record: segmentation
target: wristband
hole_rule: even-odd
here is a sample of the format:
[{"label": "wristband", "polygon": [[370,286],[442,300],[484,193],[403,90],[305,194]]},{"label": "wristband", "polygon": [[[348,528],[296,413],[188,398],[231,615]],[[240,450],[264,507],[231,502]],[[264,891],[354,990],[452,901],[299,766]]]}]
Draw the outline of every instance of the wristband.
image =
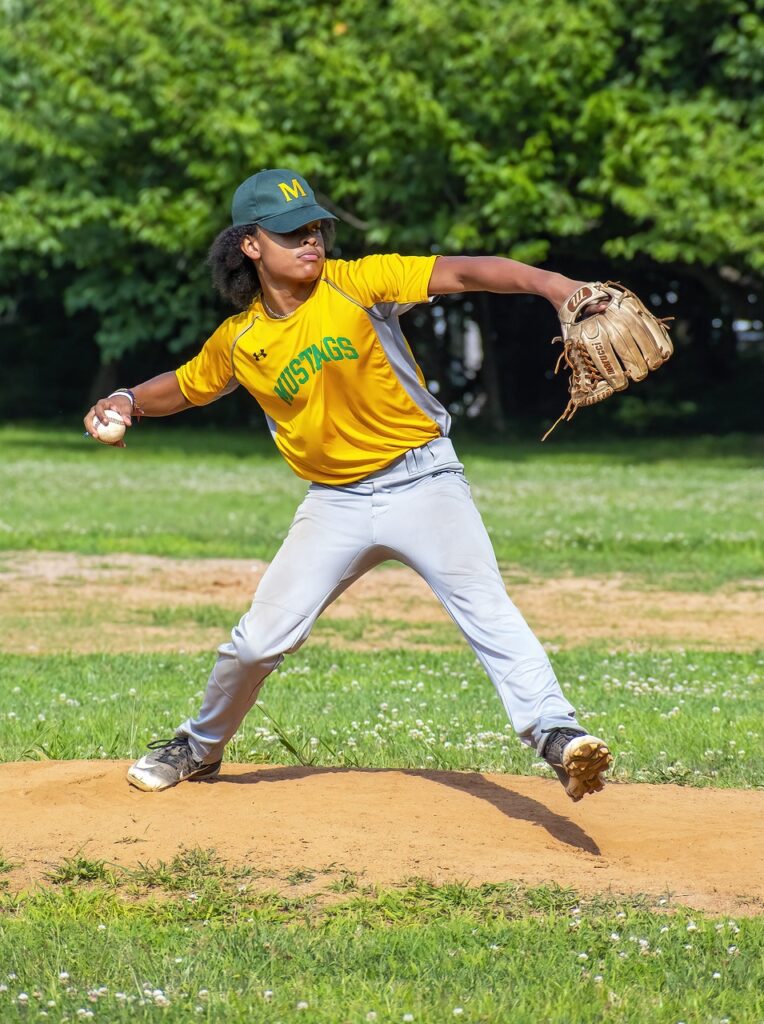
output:
[{"label": "wristband", "polygon": [[131,402],[131,417],[134,416],[138,419],[143,415],[143,411],[137,404],[133,391],[125,388],[120,388],[108,395],[107,399],[120,395],[128,397]]}]

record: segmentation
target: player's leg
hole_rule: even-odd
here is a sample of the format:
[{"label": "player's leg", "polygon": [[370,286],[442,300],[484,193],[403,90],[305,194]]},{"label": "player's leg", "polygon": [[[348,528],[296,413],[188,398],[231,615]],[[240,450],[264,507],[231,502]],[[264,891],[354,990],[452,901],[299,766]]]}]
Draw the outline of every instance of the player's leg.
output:
[{"label": "player's leg", "polygon": [[553,763],[573,800],[602,787],[600,776],[611,760],[606,745],[578,725],[573,708],[564,695],[545,651],[505,591],[491,542],[464,477],[459,471],[438,472],[391,492],[390,511],[384,518],[384,534],[379,538],[395,549],[398,556],[425,578],[468,640],[496,688],[514,728],[522,741]]},{"label": "player's leg", "polygon": [[265,678],[280,664],[286,654],[294,652],[302,645],[321,611],[381,557],[370,542],[370,494],[312,487],[296,514],[288,534],[260,582],[250,608],[232,631],[231,640],[218,648],[218,656],[209,677],[201,709],[196,717],[183,722],[172,741],[157,741],[156,750],[140,759],[128,772],[128,779],[137,787],[149,790],[163,789],[185,778],[201,778],[218,772],[224,748],[254,704]]}]

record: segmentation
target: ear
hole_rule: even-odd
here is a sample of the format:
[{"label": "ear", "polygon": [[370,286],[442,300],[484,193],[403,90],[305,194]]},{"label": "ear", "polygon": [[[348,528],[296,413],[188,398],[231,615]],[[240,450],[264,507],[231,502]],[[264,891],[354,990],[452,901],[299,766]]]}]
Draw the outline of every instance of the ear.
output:
[{"label": "ear", "polygon": [[260,248],[258,240],[256,236],[247,235],[243,238],[240,244],[241,251],[252,260],[256,260],[260,258]]}]

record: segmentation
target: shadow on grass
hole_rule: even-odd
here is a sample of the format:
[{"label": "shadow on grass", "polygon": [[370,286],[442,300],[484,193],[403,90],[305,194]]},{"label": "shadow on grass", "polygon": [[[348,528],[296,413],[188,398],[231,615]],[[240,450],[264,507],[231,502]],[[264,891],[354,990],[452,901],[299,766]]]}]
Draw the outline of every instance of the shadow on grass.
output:
[{"label": "shadow on grass", "polygon": [[435,770],[338,768],[313,766],[263,768],[234,776],[220,775],[206,782],[209,786],[223,783],[245,785],[293,781],[328,774],[401,774],[434,782],[489,802],[507,817],[530,822],[543,828],[557,841],[597,856],[602,853],[595,841],[575,823],[545,807],[542,803],[492,782],[479,773],[461,773]]}]

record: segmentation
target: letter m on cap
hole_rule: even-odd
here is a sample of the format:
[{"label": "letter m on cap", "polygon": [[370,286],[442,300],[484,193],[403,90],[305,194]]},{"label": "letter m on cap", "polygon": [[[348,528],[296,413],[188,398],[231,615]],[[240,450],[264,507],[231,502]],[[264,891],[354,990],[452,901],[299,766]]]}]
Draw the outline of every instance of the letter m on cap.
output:
[{"label": "letter m on cap", "polygon": [[278,183],[286,202],[288,202],[301,196],[305,198],[306,194],[299,181],[295,177],[290,185],[285,182]]}]

